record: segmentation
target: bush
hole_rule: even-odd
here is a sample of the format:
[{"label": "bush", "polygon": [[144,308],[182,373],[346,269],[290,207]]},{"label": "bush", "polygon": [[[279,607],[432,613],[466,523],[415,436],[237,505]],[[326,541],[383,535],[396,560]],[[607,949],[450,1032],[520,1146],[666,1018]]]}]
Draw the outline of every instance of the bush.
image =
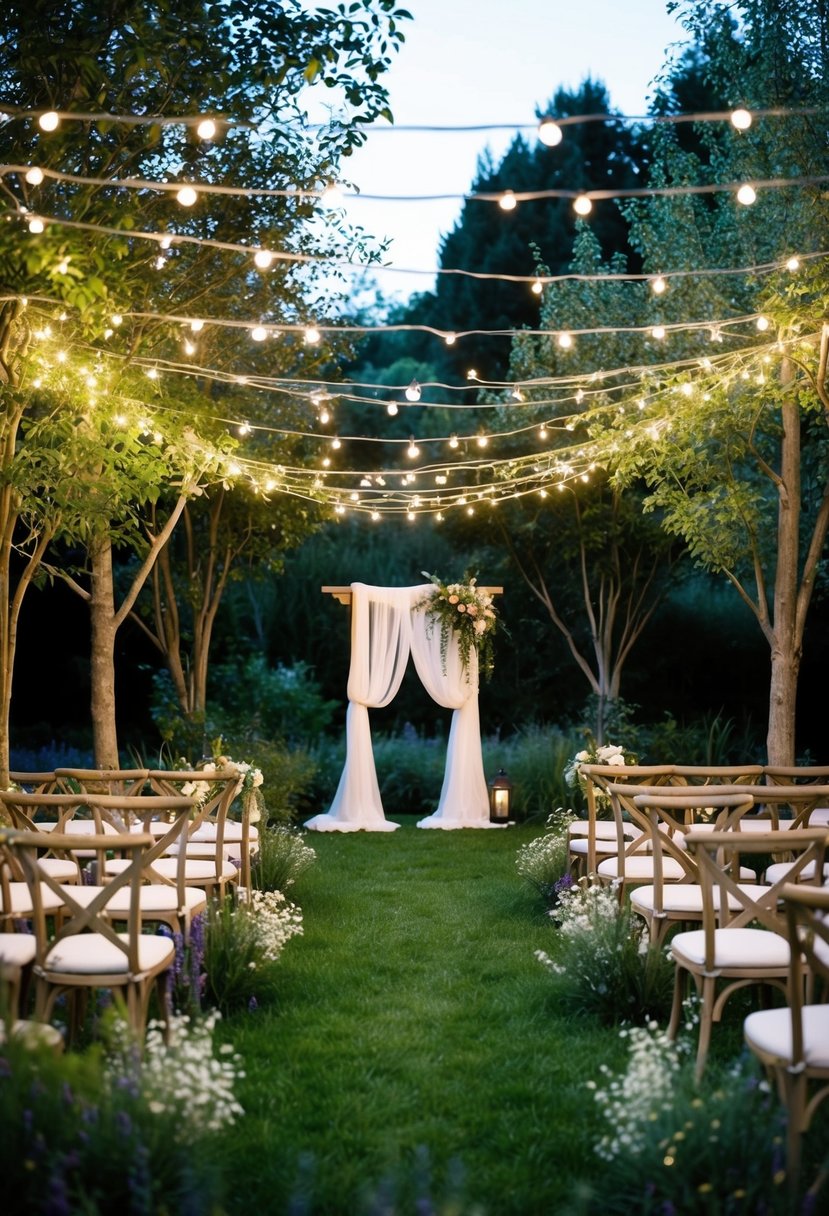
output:
[{"label": "bush", "polygon": [[249,903],[226,895],[221,902],[214,900],[209,905],[206,925],[204,963],[206,972],[205,998],[225,1013],[242,1008],[255,1006],[260,996],[271,987],[275,978],[274,967],[286,942],[293,936],[302,933],[301,913],[278,892],[253,890]]},{"label": "bush", "polygon": [[290,827],[261,827],[259,834],[258,851],[253,862],[251,875],[253,887],[263,891],[286,891],[305,870],[315,862],[316,854],[313,848],[306,844],[303,836]]},{"label": "bush", "polygon": [[620,905],[616,888],[581,880],[577,885],[560,892],[558,905],[549,913],[559,926],[554,959],[541,950],[536,952],[538,959],[561,979],[560,999],[576,1015],[592,1014],[609,1026],[624,1021],[638,1023],[669,1013],[673,987],[673,968],[665,952],[649,947],[644,922]]},{"label": "bush", "polygon": [[[145,1085],[137,1051],[128,1049],[106,1062],[99,1047],[82,1055],[57,1056],[28,1048],[13,1040],[0,1048],[0,1166],[4,1187],[4,1212],[9,1216],[43,1216],[73,1212],[94,1216],[134,1214],[210,1212],[220,1210],[222,1184],[215,1149],[216,1132],[241,1112],[231,1095],[237,1060],[215,1061],[209,1031],[186,1051],[197,1070],[188,1072],[197,1090],[186,1088],[187,1077],[165,1057],[166,1066],[154,1085]],[[201,1104],[199,1125],[181,1118],[181,1106],[195,1107]],[[221,1069],[226,1082],[219,1095],[216,1074],[209,1084],[205,1079],[214,1067]]]},{"label": "bush", "polygon": [[548,818],[545,833],[520,847],[516,859],[517,872],[530,883],[541,895],[548,907],[552,908],[558,901],[560,892],[571,885],[568,872],[568,827],[573,815],[559,807]]},{"label": "bush", "polygon": [[252,655],[242,663],[217,664],[211,668],[208,701],[212,718],[221,719],[223,735],[278,738],[295,745],[311,743],[330,728],[334,712],[340,708],[340,702],[325,699],[309,665],[301,661],[289,666],[269,667],[262,655]]}]

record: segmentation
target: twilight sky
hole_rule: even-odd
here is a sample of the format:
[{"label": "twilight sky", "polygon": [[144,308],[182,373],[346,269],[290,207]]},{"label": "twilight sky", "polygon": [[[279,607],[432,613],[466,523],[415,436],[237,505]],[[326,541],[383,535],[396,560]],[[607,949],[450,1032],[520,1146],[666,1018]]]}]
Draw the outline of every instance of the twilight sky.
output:
[{"label": "twilight sky", "polygon": [[[614,108],[626,114],[644,114],[651,81],[663,66],[668,46],[685,41],[684,32],[666,12],[666,0],[399,0],[415,17],[405,25],[407,40],[386,78],[396,125],[534,124],[535,108],[549,100],[559,85],[576,88],[587,75],[605,82]],[[343,172],[363,193],[395,195],[444,193],[461,194],[470,187],[479,153],[488,145],[499,159],[515,131],[417,134],[393,131],[384,124],[385,130],[370,131],[366,147],[343,164]],[[389,259],[396,265],[433,272],[440,235],[450,230],[461,206],[460,201],[408,203],[359,200],[348,204],[349,216],[376,235],[394,237]],[[384,272],[376,276],[383,292],[404,295],[433,286],[433,276],[407,276]]]}]

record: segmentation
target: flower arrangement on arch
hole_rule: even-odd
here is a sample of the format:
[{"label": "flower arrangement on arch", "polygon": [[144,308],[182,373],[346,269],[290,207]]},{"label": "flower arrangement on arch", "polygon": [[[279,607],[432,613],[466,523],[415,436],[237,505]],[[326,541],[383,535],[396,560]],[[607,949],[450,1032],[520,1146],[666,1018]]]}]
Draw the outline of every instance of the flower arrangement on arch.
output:
[{"label": "flower arrangement on arch", "polygon": [[492,596],[476,586],[476,578],[471,578],[463,583],[444,583],[435,575],[422,571],[434,586],[434,590],[416,604],[415,608],[425,610],[428,618],[427,628],[429,637],[438,623],[440,628],[440,653],[443,670],[446,674],[446,659],[450,640],[453,636],[457,639],[462,667],[468,678],[470,662],[473,651],[477,654],[479,668],[488,678],[493,666],[493,650],[492,637],[498,624]]}]

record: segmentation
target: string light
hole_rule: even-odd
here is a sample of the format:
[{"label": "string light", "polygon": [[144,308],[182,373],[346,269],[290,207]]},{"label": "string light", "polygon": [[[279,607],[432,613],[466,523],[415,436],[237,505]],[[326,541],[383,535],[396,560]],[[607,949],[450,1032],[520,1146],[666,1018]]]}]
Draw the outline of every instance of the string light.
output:
[{"label": "string light", "polygon": [[651,281],[651,290],[656,295],[660,295],[664,294],[667,288],[667,281],[660,275]]},{"label": "string light", "polygon": [[202,331],[204,327],[204,321],[200,319],[195,318],[190,320],[190,328],[193,333],[198,333]]},{"label": "string light", "polygon": [[508,212],[514,210],[517,205],[517,200],[515,194],[512,190],[508,190],[499,197],[498,204],[501,209]]},{"label": "string light", "polygon": [[180,205],[187,208],[191,207],[196,203],[198,196],[196,191],[191,185],[184,185],[177,191],[176,198]]},{"label": "string light", "polygon": [[444,335],[444,341],[446,345],[451,347],[456,343],[457,337],[454,332],[449,332]]},{"label": "string light", "polygon": [[738,189],[736,197],[738,201],[745,206],[751,206],[756,200],[756,192],[752,186],[748,184],[744,184]]},{"label": "string light", "polygon": [[304,340],[307,345],[315,345],[319,343],[321,339],[321,334],[319,329],[315,326],[307,326],[304,331]]},{"label": "string light", "polygon": [[45,228],[45,223],[40,217],[34,217],[28,221],[28,229],[31,234],[40,234],[44,232]]},{"label": "string light", "polygon": [[535,294],[540,296],[543,292],[543,285],[540,279],[536,279],[531,286],[531,291]]},{"label": "string light", "polygon": [[561,143],[563,137],[563,133],[562,129],[556,121],[549,117],[545,117],[540,121],[537,131],[538,138],[546,147],[554,147]]},{"label": "string light", "polygon": [[663,340],[666,336],[666,330],[664,326],[660,325],[656,325],[651,330],[651,336],[657,340]]},{"label": "string light", "polygon": [[395,417],[398,413],[398,406],[394,401],[389,401],[386,407],[388,416]]},{"label": "string light", "polygon": [[265,341],[268,335],[268,332],[266,328],[260,325],[253,327],[250,331],[250,336],[253,341],[257,342],[261,342]]},{"label": "string light", "polygon": [[580,194],[575,199],[573,203],[573,209],[580,217],[585,217],[591,213],[593,208],[592,200],[585,194]]},{"label": "string light", "polygon": [[32,186],[40,185],[44,179],[43,171],[38,167],[32,167],[25,173],[25,181]]},{"label": "string light", "polygon": [[770,323],[768,319],[765,316],[761,315],[757,317],[756,323],[756,327],[758,331],[764,332],[768,330]]},{"label": "string light", "polygon": [[412,437],[407,448],[407,456],[411,459],[416,459],[420,454],[420,450],[417,446],[413,437]]},{"label": "string light", "polygon": [[792,272],[796,272],[800,267],[800,260],[795,256],[791,256],[786,263],[786,269]]},{"label": "string light", "polygon": [[558,334],[557,341],[558,346],[562,349],[570,349],[573,345],[573,337],[569,332],[565,331]]},{"label": "string light", "polygon": [[274,259],[273,255],[269,250],[259,249],[254,256],[254,262],[257,268],[263,270],[267,270],[271,265]]},{"label": "string light", "polygon": [[733,111],[730,116],[730,120],[735,129],[742,131],[748,130],[752,124],[752,116],[750,112],[743,108],[738,108]]},{"label": "string light", "polygon": [[216,124],[212,119],[206,118],[200,121],[196,128],[196,132],[199,138],[205,141],[209,141],[213,139],[216,133]]},{"label": "string light", "polygon": [[421,387],[417,380],[413,379],[405,391],[405,396],[408,401],[414,403],[420,401],[421,397]]},{"label": "string light", "polygon": [[40,115],[38,122],[39,127],[45,132],[52,132],[56,130],[59,124],[60,120],[58,113],[54,111],[48,111]]}]

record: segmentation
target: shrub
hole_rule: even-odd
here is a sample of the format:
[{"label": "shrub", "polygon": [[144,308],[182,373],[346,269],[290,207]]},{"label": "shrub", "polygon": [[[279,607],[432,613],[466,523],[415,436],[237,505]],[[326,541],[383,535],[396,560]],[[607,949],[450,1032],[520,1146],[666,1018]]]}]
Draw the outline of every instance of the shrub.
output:
[{"label": "shrub", "polygon": [[[192,1084],[186,1092],[190,1108],[201,1102],[199,1121],[183,1120],[181,1106],[169,1100],[174,1091],[184,1096],[180,1073],[169,1060],[157,1084],[145,1086],[142,1072],[135,1067],[139,1055],[130,1048],[106,1063],[99,1046],[88,1053],[59,1056],[28,1048],[13,1040],[0,1048],[0,1171],[3,1177],[4,1211],[8,1216],[43,1216],[73,1212],[94,1216],[126,1212],[134,1214],[209,1212],[220,1210],[222,1184],[215,1150],[216,1130],[241,1111],[231,1096],[239,1058],[214,1059],[208,1030],[204,1032],[195,1051],[184,1049],[197,1071],[187,1070]],[[218,1106],[215,1078],[201,1094],[194,1088],[207,1077],[215,1064],[226,1076],[224,1098]]]},{"label": "shrub", "polygon": [[622,1021],[637,1023],[669,1012],[673,984],[673,968],[664,952],[649,948],[643,920],[632,917],[627,907],[620,907],[616,886],[606,887],[583,879],[576,886],[560,891],[558,905],[549,913],[559,926],[555,961],[543,951],[535,952],[540,961],[562,980],[560,999],[577,1015],[590,1014],[598,1016],[604,1024],[617,1024]]},{"label": "shrub", "polygon": [[571,885],[568,873],[568,826],[574,816],[560,807],[548,816],[545,834],[519,847],[516,859],[517,872],[537,889],[549,908],[558,903],[559,893]]},{"label": "shrub", "polygon": [[640,1213],[644,1216],[662,1216],[666,1213],[699,1216],[715,1213],[776,1216],[816,1210],[807,1198],[802,1208],[791,1204],[783,1162],[784,1123],[779,1104],[751,1060],[742,1059],[727,1066],[711,1066],[700,1086],[694,1081],[694,1062],[682,1041],[672,1044],[653,1022],[646,1027],[621,1030],[629,1042],[630,1054],[626,1072],[616,1077],[603,1067],[601,1082],[590,1081],[607,1127],[594,1147],[601,1162],[588,1210],[597,1213]]},{"label": "shrub", "polygon": [[205,937],[205,997],[224,1013],[255,1004],[264,991],[270,988],[274,979],[273,966],[278,960],[285,943],[292,937],[302,932],[301,914],[296,906],[288,902],[280,892],[253,890],[249,902],[227,896],[220,902],[215,900],[209,903]]},{"label": "shrub", "polygon": [[286,891],[305,870],[315,862],[316,854],[313,848],[306,844],[303,836],[288,826],[260,827],[257,853],[252,866],[252,885],[262,891]]}]

